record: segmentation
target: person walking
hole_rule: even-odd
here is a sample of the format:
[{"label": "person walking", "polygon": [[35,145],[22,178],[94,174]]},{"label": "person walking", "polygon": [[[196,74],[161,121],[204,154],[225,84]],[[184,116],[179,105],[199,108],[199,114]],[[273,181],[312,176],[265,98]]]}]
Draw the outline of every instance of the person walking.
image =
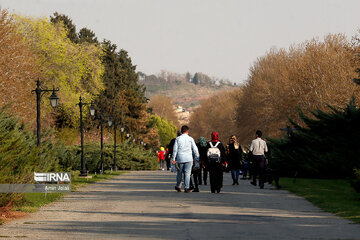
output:
[{"label": "person walking", "polygon": [[207,145],[207,149],[208,165],[210,176],[210,184],[211,192],[215,194],[215,190],[219,194],[223,185],[223,168],[222,164],[225,163],[225,149],[223,145],[219,140],[218,133],[216,132],[212,132],[211,136],[211,140]]},{"label": "person walking", "polygon": [[[167,158],[169,163],[168,167],[172,169],[173,172],[174,167],[174,166],[175,165],[171,164],[171,160],[173,153],[174,146],[176,138],[173,138],[167,146],[168,150]],[[177,133],[177,137],[181,135],[181,133],[179,130]]]},{"label": "person walking", "polygon": [[228,160],[230,166],[231,174],[233,180],[233,184],[231,185],[239,184],[238,182],[240,173],[242,157],[242,149],[240,145],[236,140],[236,136],[234,135],[230,137],[228,147],[229,151],[227,160]]},{"label": "person walking", "polygon": [[207,169],[208,164],[207,151],[207,144],[208,144],[205,138],[204,137],[200,137],[198,140],[197,145],[199,151],[200,159],[200,167],[201,167],[199,176],[198,176],[200,180],[198,181],[200,182],[199,185],[201,185],[201,171],[203,171],[203,179],[204,185],[207,185],[208,167]]},{"label": "person walking", "polygon": [[193,162],[193,154],[196,160],[200,159],[199,158],[199,152],[197,147],[193,138],[189,136],[189,127],[185,125],[181,127],[181,131],[182,135],[176,138],[173,149],[172,164],[176,164],[178,169],[177,174],[177,183],[174,189],[181,193],[181,185],[183,173],[184,173],[184,190],[186,193],[190,192],[189,188],[190,182],[190,176],[192,168]]},{"label": "person walking", "polygon": [[159,165],[159,171],[161,169],[161,165],[160,156],[160,152],[158,151],[156,151],[156,154]]},{"label": "person walking", "polygon": [[160,157],[159,155],[160,159],[160,170],[163,170],[164,172],[165,168],[165,151],[164,147],[161,147],[159,153]]},{"label": "person walking", "polygon": [[253,165],[253,181],[250,183],[256,186],[256,176],[259,175],[259,185],[262,190],[264,187],[264,177],[266,161],[264,153],[268,151],[267,145],[265,141],[261,139],[263,133],[259,130],[257,130],[255,136],[256,134],[256,139],[252,140],[249,150],[250,151],[252,155]]}]

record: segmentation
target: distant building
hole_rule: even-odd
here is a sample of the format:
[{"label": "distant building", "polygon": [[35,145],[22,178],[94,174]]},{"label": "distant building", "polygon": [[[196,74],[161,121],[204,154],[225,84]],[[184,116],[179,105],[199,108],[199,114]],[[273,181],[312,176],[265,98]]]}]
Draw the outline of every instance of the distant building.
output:
[{"label": "distant building", "polygon": [[189,122],[190,116],[190,112],[185,109],[181,106],[177,106],[175,110],[176,113],[178,117],[180,124],[188,124]]}]

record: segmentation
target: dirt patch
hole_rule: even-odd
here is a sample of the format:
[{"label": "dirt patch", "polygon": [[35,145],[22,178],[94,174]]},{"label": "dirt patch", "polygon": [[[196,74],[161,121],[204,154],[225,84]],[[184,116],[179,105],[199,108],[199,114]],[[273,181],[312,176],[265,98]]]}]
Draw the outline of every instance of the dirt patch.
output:
[{"label": "dirt patch", "polygon": [[28,214],[28,213],[25,212],[15,211],[12,210],[11,206],[3,206],[5,207],[0,207],[0,224],[2,224],[8,221],[22,217]]}]

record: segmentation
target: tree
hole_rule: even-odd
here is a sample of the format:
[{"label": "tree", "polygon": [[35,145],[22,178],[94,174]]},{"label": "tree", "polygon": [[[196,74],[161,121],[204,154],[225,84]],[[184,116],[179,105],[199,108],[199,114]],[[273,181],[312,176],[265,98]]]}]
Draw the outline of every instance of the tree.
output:
[{"label": "tree", "polygon": [[149,120],[150,127],[158,130],[158,133],[160,137],[160,142],[162,147],[163,146],[164,147],[169,144],[171,140],[177,136],[177,128],[172,122],[168,122],[167,120],[156,115],[152,115]]},{"label": "tree", "polygon": [[199,75],[200,74],[196,73],[195,74],[192,80],[192,81],[195,85],[199,85],[200,84]]},{"label": "tree", "polygon": [[[18,31],[31,43],[30,47],[35,54],[40,72],[39,76],[42,81],[43,87],[50,88],[54,86],[59,87],[60,108],[66,113],[67,119],[69,125],[77,124],[79,119],[78,108],[76,104],[79,100],[79,95],[88,101],[93,100],[103,88],[102,76],[104,68],[101,62],[101,58],[103,54],[102,49],[97,44],[80,43],[76,44],[69,40],[67,36],[67,32],[61,23],[54,24],[45,19],[39,19],[28,17],[15,16]],[[52,111],[49,105],[43,106],[48,112]]]},{"label": "tree", "polygon": [[298,114],[305,126],[301,126],[293,122],[292,123],[296,129],[290,136],[285,135],[281,138],[277,139],[270,139],[270,146],[272,150],[272,166],[281,171],[282,175],[293,176],[296,171],[300,177],[333,178],[340,178],[352,176],[354,168],[360,168],[360,163],[357,157],[360,153],[360,149],[357,147],[359,143],[358,137],[360,133],[360,110],[356,105],[353,98],[345,108],[328,107],[327,111],[320,110],[316,110],[312,112],[310,117],[301,112]]},{"label": "tree", "polygon": [[76,32],[76,27],[73,23],[71,18],[70,18],[66,15],[56,12],[55,11],[54,16],[50,16],[50,21],[55,24],[59,23],[63,24],[64,27],[67,31],[67,36],[73,43],[77,43],[79,42],[79,38]]},{"label": "tree", "polygon": [[210,137],[211,132],[216,131],[218,132],[222,140],[222,141],[226,141],[230,135],[239,135],[239,132],[236,131],[236,124],[235,120],[236,114],[236,103],[242,94],[242,89],[238,89],[233,91],[225,91],[215,95],[206,100],[202,101],[200,107],[196,108],[191,115],[190,120],[191,133],[196,139],[202,136],[208,138]]},{"label": "tree", "polygon": [[18,116],[22,117],[27,122],[32,122],[35,120],[36,116],[34,95],[31,94],[31,90],[35,88],[35,81],[38,74],[36,56],[29,46],[30,43],[17,32],[16,26],[6,10],[2,10],[0,9],[0,60],[0,107],[10,104],[9,109]]},{"label": "tree", "polygon": [[148,103],[148,108],[152,110],[152,114],[153,113],[172,122],[175,126],[180,127],[180,124],[177,116],[175,110],[175,105],[173,99],[164,95],[158,95],[151,98],[149,104]]},{"label": "tree", "polygon": [[80,44],[81,43],[86,42],[92,44],[97,44],[99,43],[96,36],[94,32],[89,29],[85,28],[83,28],[79,31],[78,36]]},{"label": "tree", "polygon": [[356,62],[354,58],[354,50],[350,42],[341,34],[327,35],[322,42],[315,39],[292,47],[287,50],[283,49],[272,49],[264,56],[258,59],[250,69],[249,81],[245,84],[243,97],[237,103],[237,114],[238,132],[242,133],[242,141],[249,142],[257,129],[262,129],[267,136],[275,137],[281,135],[279,129],[287,126],[289,117],[299,124],[302,121],[297,114],[299,109],[306,113],[315,109],[326,110],[328,104],[335,107],[345,107],[353,95],[360,96],[360,89],[354,88],[354,84],[349,80],[356,77],[355,70],[356,66]]},{"label": "tree", "polygon": [[[109,41],[105,40],[102,44],[104,51],[102,62],[105,67],[103,78],[105,88],[97,101],[97,105],[101,106],[104,112],[116,119],[120,123],[125,124],[130,130],[132,132],[136,130],[140,119],[144,116],[146,108],[145,88],[140,84],[138,82],[138,76],[136,72],[136,66],[132,65],[132,61],[125,50],[116,51],[117,46]],[[142,124],[146,124],[143,121]]]}]

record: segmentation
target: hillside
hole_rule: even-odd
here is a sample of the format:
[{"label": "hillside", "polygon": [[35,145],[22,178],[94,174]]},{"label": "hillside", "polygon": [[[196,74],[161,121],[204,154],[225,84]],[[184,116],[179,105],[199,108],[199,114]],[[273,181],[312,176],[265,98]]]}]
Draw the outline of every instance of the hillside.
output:
[{"label": "hillside", "polygon": [[180,105],[189,110],[199,105],[200,101],[208,98],[216,92],[227,90],[231,90],[237,87],[227,80],[211,78],[205,74],[197,73],[193,76],[189,73],[183,74],[179,74],[162,71],[159,75],[150,75],[148,76],[142,73],[139,73],[140,78],[140,82],[146,86],[146,96],[151,99],[152,96],[159,95],[165,95],[173,98],[176,105]]}]

